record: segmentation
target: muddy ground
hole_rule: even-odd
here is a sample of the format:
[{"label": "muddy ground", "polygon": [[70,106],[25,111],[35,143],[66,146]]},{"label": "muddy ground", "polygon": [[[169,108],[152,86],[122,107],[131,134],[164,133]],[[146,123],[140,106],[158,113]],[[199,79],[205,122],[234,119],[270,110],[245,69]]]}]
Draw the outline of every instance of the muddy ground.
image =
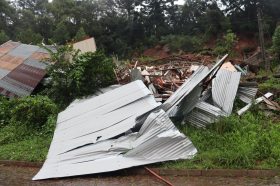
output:
[{"label": "muddy ground", "polygon": [[[75,177],[70,178],[58,179],[39,181],[31,181],[31,179],[37,172],[39,168],[22,167],[8,166],[0,165],[0,185],[5,186],[40,185],[62,186],[66,185],[75,186],[85,186],[89,185],[94,186],[118,186],[122,185],[149,186],[155,185],[157,186],[166,185],[165,183],[159,180],[155,177],[151,175],[142,176],[136,175],[125,175],[117,172],[109,174],[95,175]],[[278,177],[262,179],[258,178],[247,178],[243,177],[237,178],[210,177],[206,177],[170,176],[164,176],[164,178],[169,180],[173,185],[178,186],[213,186],[228,185],[237,186],[235,185],[244,186],[248,186],[269,185],[273,186],[280,185],[280,178]]]}]

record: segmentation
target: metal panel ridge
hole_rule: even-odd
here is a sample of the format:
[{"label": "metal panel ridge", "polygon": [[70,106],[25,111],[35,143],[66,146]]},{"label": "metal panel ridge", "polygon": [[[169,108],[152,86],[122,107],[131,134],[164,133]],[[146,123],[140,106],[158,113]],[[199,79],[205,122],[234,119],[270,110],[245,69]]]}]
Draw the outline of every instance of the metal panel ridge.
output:
[{"label": "metal panel ridge", "polygon": [[[114,171],[126,168],[143,165],[171,160],[190,159],[194,157],[197,152],[197,150],[189,139],[177,129],[163,110],[158,110],[150,114],[137,132],[121,136],[116,139],[110,139],[81,147],[65,153],[57,155],[54,153],[50,153],[52,149],[51,147],[50,149],[48,157],[43,166],[33,180],[39,180],[43,179],[65,177],[90,174]],[[51,143],[53,147],[55,144]]]},{"label": "metal panel ridge", "polygon": [[241,76],[241,72],[231,72],[227,70],[221,69],[220,69],[216,77],[213,82],[212,89],[212,96],[215,107],[216,106],[223,110],[229,116],[232,112],[234,101],[235,100]]},{"label": "metal panel ridge", "polygon": [[[214,75],[220,68],[228,57],[228,53],[212,67],[210,71],[206,66],[202,66],[197,70],[195,72],[172,96],[164,103],[162,108],[167,112],[170,117],[175,116],[178,112],[182,112],[186,114],[194,108],[196,103],[197,103],[202,92],[199,93],[201,94],[194,94],[193,91],[197,92],[202,91],[202,82],[203,82],[212,75]],[[187,99],[193,99],[190,103],[189,107],[183,106],[185,111],[179,110],[181,109],[177,107],[180,107],[180,103],[182,105],[187,105],[182,102]]]}]

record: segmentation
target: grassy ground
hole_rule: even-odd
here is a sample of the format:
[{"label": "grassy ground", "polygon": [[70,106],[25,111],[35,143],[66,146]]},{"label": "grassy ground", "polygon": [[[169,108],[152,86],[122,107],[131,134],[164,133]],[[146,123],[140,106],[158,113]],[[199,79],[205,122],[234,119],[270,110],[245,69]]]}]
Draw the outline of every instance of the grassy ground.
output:
[{"label": "grassy ground", "polygon": [[[207,169],[212,168],[276,168],[280,167],[280,122],[279,113],[265,112],[255,107],[241,117],[234,115],[215,124],[210,128],[206,130],[193,128],[188,126],[182,126],[178,125],[179,129],[187,135],[198,149],[198,153],[194,159],[190,160],[165,163],[158,165],[167,168],[203,168]],[[0,160],[20,160],[38,162],[44,161],[47,154],[50,143],[52,139],[53,130],[56,118],[52,117],[40,130],[36,129],[31,129],[25,125],[21,125],[16,122],[8,125],[0,125]],[[273,88],[279,91],[279,87],[278,80],[270,80],[260,85],[262,91]]]},{"label": "grassy ground", "polygon": [[51,141],[51,137],[37,136],[33,136],[32,138],[26,139],[22,141],[14,142],[2,145],[0,145],[0,159],[3,160],[17,160],[33,162],[42,162],[45,160],[49,147]]},{"label": "grassy ground", "polygon": [[241,117],[234,115],[217,123],[207,130],[200,129],[196,129],[192,127],[182,127],[181,129],[192,141],[198,150],[197,156],[191,160],[172,162],[161,165],[166,168],[201,168],[205,169],[218,168],[258,168],[262,169],[279,167],[280,163],[280,120],[271,116],[266,116],[261,110],[255,109]]}]

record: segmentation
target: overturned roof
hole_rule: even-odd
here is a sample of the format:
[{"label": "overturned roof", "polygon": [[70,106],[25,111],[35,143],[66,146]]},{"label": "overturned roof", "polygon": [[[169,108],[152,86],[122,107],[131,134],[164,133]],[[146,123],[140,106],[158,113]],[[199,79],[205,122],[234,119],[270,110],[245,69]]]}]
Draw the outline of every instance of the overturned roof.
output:
[{"label": "overturned roof", "polygon": [[99,96],[87,99],[73,104],[64,111],[58,115],[57,125],[47,158],[42,168],[33,180],[72,176],[98,173],[118,170],[130,167],[165,161],[181,159],[188,159],[193,157],[197,151],[190,140],[176,128],[165,112],[158,108],[160,104],[156,102],[153,96],[143,83],[139,80],[105,93]]},{"label": "overturned roof", "polygon": [[45,76],[46,72],[45,70],[48,65],[47,61],[46,63],[41,61],[49,57],[49,54],[47,50],[40,48],[39,46],[23,44],[18,42],[8,41],[0,46],[0,94],[11,98],[16,97],[21,97],[25,96],[30,95],[41,80]]}]

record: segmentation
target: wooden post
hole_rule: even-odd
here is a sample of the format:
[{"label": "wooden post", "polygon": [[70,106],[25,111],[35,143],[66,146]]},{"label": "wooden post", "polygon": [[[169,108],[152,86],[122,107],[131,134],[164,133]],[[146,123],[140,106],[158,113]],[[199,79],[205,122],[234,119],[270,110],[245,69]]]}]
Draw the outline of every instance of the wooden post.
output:
[{"label": "wooden post", "polygon": [[260,45],[261,49],[262,61],[265,65],[265,69],[267,73],[268,72],[270,71],[270,64],[269,60],[266,60],[265,48],[264,39],[263,23],[262,15],[261,10],[262,9],[258,8],[258,19],[259,35]]}]

